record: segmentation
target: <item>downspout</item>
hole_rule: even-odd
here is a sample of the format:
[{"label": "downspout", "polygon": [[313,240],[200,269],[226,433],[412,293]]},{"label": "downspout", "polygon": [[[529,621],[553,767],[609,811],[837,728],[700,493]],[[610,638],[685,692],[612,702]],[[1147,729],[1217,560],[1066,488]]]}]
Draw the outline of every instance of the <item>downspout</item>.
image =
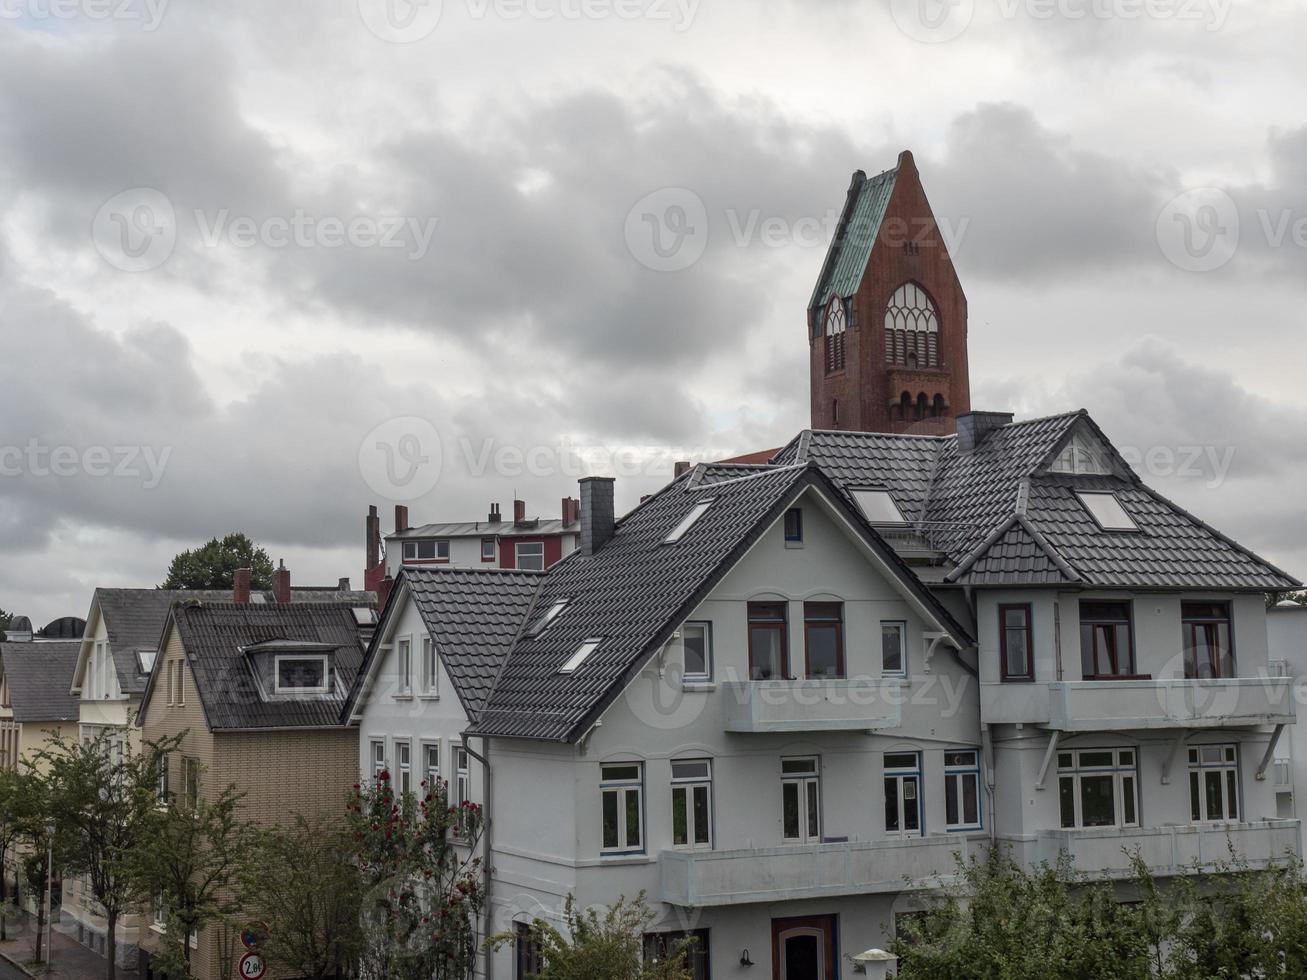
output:
[{"label": "downspout", "polygon": [[[485,755],[480,754],[471,747],[468,735],[463,733],[463,744],[468,753],[482,765],[484,771],[483,830],[482,846],[483,850],[483,887],[485,938],[489,939],[492,916],[492,903],[493,873],[491,865],[493,826],[493,782],[491,768],[488,760],[489,748],[489,735],[482,735],[482,739]],[[486,946],[484,975],[487,980],[493,980],[493,951]]]},{"label": "downspout", "polygon": [[[997,846],[996,777],[994,769],[994,752],[992,727],[983,716],[983,696],[980,700],[980,727],[982,747],[981,757],[983,762],[985,791],[989,805],[988,809],[989,819],[988,824],[991,850]],[[964,599],[971,607],[973,627],[979,635],[978,591],[972,587],[966,586],[963,591]],[[976,645],[977,658],[976,673],[978,680],[982,670],[979,639]]]}]

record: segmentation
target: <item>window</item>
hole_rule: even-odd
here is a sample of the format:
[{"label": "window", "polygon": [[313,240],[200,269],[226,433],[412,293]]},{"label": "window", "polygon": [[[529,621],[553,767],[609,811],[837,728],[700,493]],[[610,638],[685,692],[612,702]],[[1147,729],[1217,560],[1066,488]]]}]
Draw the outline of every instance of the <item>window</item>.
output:
[{"label": "window", "polygon": [[784,519],[784,539],[788,546],[802,545],[803,539],[803,511],[799,508],[791,508],[786,511]]},{"label": "window", "polygon": [[411,744],[406,740],[396,740],[397,790],[399,794],[406,794],[412,792]]},{"label": "window", "polygon": [[403,549],[403,557],[405,561],[448,561],[450,553],[450,542],[446,539],[438,540],[409,540],[404,542]]},{"label": "window", "polygon": [[159,892],[154,895],[151,902],[151,922],[152,926],[156,931],[165,932],[167,923],[167,910],[163,893]]},{"label": "window", "polygon": [[907,671],[906,656],[906,622],[881,622],[882,670],[883,676],[906,676]]},{"label": "window", "polygon": [[185,706],[186,701],[185,694],[186,687],[185,680],[185,676],[186,664],[185,660],[177,660],[177,700],[178,706]]},{"label": "window", "polygon": [[411,694],[412,688],[412,676],[411,637],[397,640],[397,695],[402,696],[407,696]]},{"label": "window", "polygon": [[1138,526],[1113,493],[1104,493],[1078,492],[1078,496],[1088,512],[1103,531],[1139,531]]},{"label": "window", "polygon": [[559,674],[570,674],[577,670],[602,643],[602,639],[594,638],[585,640],[578,649],[559,669]]},{"label": "window", "polygon": [[845,343],[847,322],[844,300],[836,295],[830,300],[825,315],[824,324],[826,373],[842,370],[845,366]]},{"label": "window", "polygon": [[194,807],[198,801],[199,794],[200,766],[198,759],[187,757],[183,757],[183,802],[188,807]]},{"label": "window", "polygon": [[634,853],[643,851],[643,767],[639,762],[601,765],[602,839],[602,852],[607,853]]},{"label": "window", "polygon": [[899,287],[892,296],[887,306],[884,320],[886,355],[886,363],[913,367],[939,367],[939,323],[935,307],[926,291],[911,281]]},{"label": "window", "polygon": [[782,810],[783,840],[807,843],[820,841],[820,789],[819,760],[815,757],[785,758],[781,760],[782,786]]},{"label": "window", "polygon": [[680,540],[684,535],[703,515],[712,505],[713,499],[709,498],[699,501],[682,519],[665,539],[663,543],[674,543]]},{"label": "window", "polygon": [[645,963],[652,964],[664,962],[680,949],[685,948],[687,953],[686,959],[691,980],[710,980],[709,930],[701,929],[687,932],[646,933],[643,937],[643,954]]},{"label": "window", "polygon": [[564,610],[568,604],[568,600],[564,599],[555,602],[541,615],[533,622],[526,632],[527,638],[534,638],[542,635],[545,631]]},{"label": "window", "polygon": [[921,775],[920,754],[915,752],[885,754],[884,761],[885,827],[890,836],[922,836],[923,824],[921,802]]},{"label": "window", "polygon": [[275,672],[275,694],[328,694],[328,661],[325,655],[304,656],[300,655],[278,655],[274,658]]},{"label": "window", "polygon": [[375,739],[371,741],[371,760],[372,770],[371,774],[373,779],[378,779],[387,768],[385,740]]},{"label": "window", "polygon": [[751,680],[783,679],[789,676],[787,641],[787,604],[783,602],[749,602],[748,607],[748,637],[750,676]]},{"label": "window", "polygon": [[672,642],[679,642],[682,657],[683,671],[682,679],[686,681],[710,681],[712,676],[711,624],[707,622],[686,622],[681,628]]},{"label": "window", "polygon": [[978,752],[974,750],[945,752],[945,785],[946,827],[950,830],[966,830],[979,829],[982,825],[980,801],[980,769]]},{"label": "window", "polygon": [[435,644],[431,636],[424,636],[421,641],[422,657],[422,695],[432,697],[438,695],[438,669]]},{"label": "window", "polygon": [[1058,753],[1059,805],[1062,828],[1082,828],[1106,826],[1130,827],[1138,825],[1137,753],[1132,749],[1087,749]]},{"label": "window", "polygon": [[484,562],[494,562],[496,555],[496,538],[481,538],[481,560]]},{"label": "window", "polygon": [[841,678],[845,675],[843,624],[843,603],[807,602],[804,606],[804,615],[806,674],[809,678]]},{"label": "window", "polygon": [[471,797],[470,774],[467,748],[461,744],[455,744],[452,748],[452,756],[455,773],[454,798],[453,802],[459,806],[460,817],[455,826],[455,836],[462,837],[466,834],[461,818],[464,803],[469,802]]},{"label": "window", "polygon": [[673,845],[679,847],[712,848],[712,788],[710,760],[672,761],[672,807]]},{"label": "window", "polygon": [[544,546],[542,542],[515,542],[515,563],[518,570],[526,570],[543,571],[545,567],[544,556]]},{"label": "window", "polygon": [[1050,465],[1050,472],[1082,475],[1086,474],[1097,475],[1110,475],[1111,471],[1101,458],[1100,448],[1089,443],[1078,433],[1073,438]]},{"label": "window", "polygon": [[1238,755],[1236,745],[1204,745],[1189,748],[1188,753],[1191,815],[1194,822],[1222,821],[1234,821],[1238,819]]},{"label": "window", "polygon": [[169,780],[169,758],[167,753],[161,753],[159,760],[159,766],[157,788],[157,793],[158,803],[166,805],[170,799]]},{"label": "window", "polygon": [[1034,680],[1032,630],[1032,607],[1028,604],[999,605],[1001,673],[1002,681],[1030,681]]},{"label": "window", "polygon": [[434,794],[437,790],[440,778],[440,746],[438,741],[430,743],[423,743],[422,748],[423,760],[423,776],[428,792]]},{"label": "window", "polygon": [[538,974],[545,966],[538,944],[531,935],[531,926],[527,923],[517,922],[513,924],[515,956],[514,980],[525,980]]},{"label": "window", "polygon": [[1234,653],[1232,639],[1230,605],[1222,602],[1182,602],[1182,617],[1185,678],[1230,678],[1235,676]]},{"label": "window", "polygon": [[906,521],[890,493],[884,490],[861,489],[852,491],[853,497],[869,523],[876,525],[906,525]]},{"label": "window", "polygon": [[1084,679],[1100,679],[1134,676],[1134,661],[1132,619],[1132,605],[1130,601],[1080,601],[1080,618],[1082,671]]}]

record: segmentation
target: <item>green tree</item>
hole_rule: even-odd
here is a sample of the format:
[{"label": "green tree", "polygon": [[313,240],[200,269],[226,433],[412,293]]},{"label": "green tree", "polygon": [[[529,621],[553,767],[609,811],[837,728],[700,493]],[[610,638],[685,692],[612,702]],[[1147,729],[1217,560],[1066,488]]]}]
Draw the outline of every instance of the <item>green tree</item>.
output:
[{"label": "green tree", "polygon": [[320,820],[311,822],[298,815],[290,826],[265,831],[244,879],[250,912],[268,931],[260,952],[272,968],[285,974],[317,980],[351,975],[360,942],[361,877],[358,866],[350,859],[353,839],[344,825]]},{"label": "green tree", "polygon": [[29,826],[39,813],[40,805],[37,786],[32,775],[27,771],[10,768],[0,768],[0,942],[7,939],[7,914],[9,902],[7,891],[7,872],[11,853],[15,851],[18,844],[27,838]]},{"label": "green tree", "polygon": [[34,759],[48,771],[53,805],[67,827],[66,871],[82,874],[106,919],[106,977],[115,980],[116,925],[124,913],[145,903],[149,897],[137,874],[133,852],[149,842],[148,835],[159,803],[157,792],[161,764],[178,745],[180,737],[149,744],[141,751],[133,751],[129,745],[117,749],[108,733],[89,741],[53,736]]},{"label": "green tree", "polygon": [[482,831],[482,809],[474,803],[451,804],[445,780],[431,787],[422,782],[422,798],[393,792],[388,772],[382,772],[373,783],[355,788],[347,807],[350,836],[362,886],[362,935],[359,950],[360,975],[373,980],[464,980],[473,976],[479,948],[477,924],[484,900],[478,844]]},{"label": "green tree", "polygon": [[132,873],[143,890],[162,904],[166,914],[165,940],[160,955],[161,968],[169,977],[192,978],[190,936],[211,924],[233,924],[241,916],[244,903],[240,885],[257,840],[253,826],[239,816],[239,803],[243,796],[230,786],[214,799],[175,800],[153,812],[141,845],[133,851]]},{"label": "green tree", "polygon": [[160,587],[166,589],[230,589],[233,585],[235,571],[240,568],[251,568],[251,587],[257,589],[267,589],[271,587],[273,569],[272,561],[265,550],[257,546],[245,533],[233,532],[220,539],[214,538],[197,548],[181,552],[172,559],[165,580]]},{"label": "green tree", "polygon": [[[541,956],[543,967],[536,975],[537,980],[692,980],[688,962],[691,941],[678,942],[662,960],[644,959],[643,935],[656,916],[645,904],[645,893],[628,902],[623,896],[611,907],[578,911],[570,894],[564,906],[564,930],[538,918],[531,922],[529,936]],[[511,933],[499,933],[489,939],[489,945],[495,950],[514,943],[518,937]]]},{"label": "green tree", "polygon": [[64,868],[68,865],[70,832],[64,815],[56,805],[53,784],[46,774],[25,759],[23,763],[24,799],[19,826],[19,840],[23,855],[21,870],[32,896],[36,899],[37,917],[34,951],[34,962],[42,962],[46,918],[44,897],[50,881],[50,868],[53,861],[53,881],[60,880]]},{"label": "green tree", "polygon": [[4,641],[7,637],[5,632],[10,626],[13,616],[14,615],[0,608],[0,641]]}]

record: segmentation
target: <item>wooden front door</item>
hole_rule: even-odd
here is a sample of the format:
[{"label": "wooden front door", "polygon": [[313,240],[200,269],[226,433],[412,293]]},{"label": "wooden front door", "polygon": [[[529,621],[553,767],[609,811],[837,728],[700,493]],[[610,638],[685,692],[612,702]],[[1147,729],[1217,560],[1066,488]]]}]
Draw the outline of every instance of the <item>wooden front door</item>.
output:
[{"label": "wooden front door", "polygon": [[834,916],[772,919],[773,973],[774,980],[838,980],[838,963],[836,957],[836,920]]}]

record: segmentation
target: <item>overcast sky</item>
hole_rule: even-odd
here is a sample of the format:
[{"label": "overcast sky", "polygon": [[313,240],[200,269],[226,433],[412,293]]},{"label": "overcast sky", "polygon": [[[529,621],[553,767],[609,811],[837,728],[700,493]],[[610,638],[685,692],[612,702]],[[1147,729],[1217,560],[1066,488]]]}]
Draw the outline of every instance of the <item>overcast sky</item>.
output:
[{"label": "overcast sky", "polygon": [[1306,7],[1297,0],[442,0],[230,0],[0,0],[0,574],[0,607],[38,620],[86,612],[94,586],[157,585],[174,552],[231,529],[249,532],[303,584],[361,578],[365,507],[410,497],[414,521],[474,518],[521,495],[532,515],[551,516],[585,469],[618,475],[619,508],[666,481],[677,457],[714,458],[781,444],[808,423],[805,307],[852,170],[883,171],[911,148],[969,296],[973,406],[1035,416],[1085,406],[1156,487],[1297,575],[1307,574],[1307,402],[1302,341],[1307,303]]}]

